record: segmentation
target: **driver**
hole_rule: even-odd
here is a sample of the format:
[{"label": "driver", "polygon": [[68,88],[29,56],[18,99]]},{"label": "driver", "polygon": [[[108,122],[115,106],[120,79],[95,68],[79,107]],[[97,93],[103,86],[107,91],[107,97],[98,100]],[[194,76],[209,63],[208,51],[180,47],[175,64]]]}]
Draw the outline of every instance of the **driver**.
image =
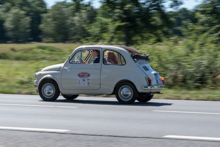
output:
[{"label": "driver", "polygon": [[[91,50],[91,53],[94,58],[93,63],[99,63],[100,61],[100,51],[98,50]],[[104,57],[103,59],[103,63],[106,64],[107,64],[107,61]]]}]

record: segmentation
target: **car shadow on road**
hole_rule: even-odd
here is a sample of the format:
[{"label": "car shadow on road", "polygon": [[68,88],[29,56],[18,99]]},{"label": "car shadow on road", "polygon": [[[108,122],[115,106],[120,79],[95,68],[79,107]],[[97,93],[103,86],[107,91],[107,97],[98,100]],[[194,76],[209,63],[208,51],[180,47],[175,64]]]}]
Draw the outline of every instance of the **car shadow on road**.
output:
[{"label": "car shadow on road", "polygon": [[170,106],[173,104],[171,103],[153,102],[141,103],[137,101],[136,101],[132,104],[121,104],[117,101],[112,101],[104,100],[106,101],[100,100],[76,100],[78,99],[74,100],[70,100],[60,99],[53,102],[62,103],[68,103],[83,104],[89,104],[104,105],[111,105],[126,106],[151,106],[155,107],[166,106]]}]

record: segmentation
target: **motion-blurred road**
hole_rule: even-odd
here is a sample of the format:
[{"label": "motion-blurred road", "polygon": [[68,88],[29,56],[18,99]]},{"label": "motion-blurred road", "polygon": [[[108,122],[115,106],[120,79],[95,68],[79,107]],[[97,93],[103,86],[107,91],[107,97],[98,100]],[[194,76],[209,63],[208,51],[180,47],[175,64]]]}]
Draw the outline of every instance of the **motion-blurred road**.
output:
[{"label": "motion-blurred road", "polygon": [[119,104],[115,98],[91,97],[79,97],[73,101],[66,101],[61,95],[57,101],[51,102],[42,101],[38,95],[12,95],[0,94],[0,147],[17,147],[62,146],[93,146],[97,147],[116,146],[124,147],[145,146],[173,146],[189,146],[220,147],[220,102],[171,100],[152,99],[149,103],[142,103],[136,102],[131,105],[125,105]]}]

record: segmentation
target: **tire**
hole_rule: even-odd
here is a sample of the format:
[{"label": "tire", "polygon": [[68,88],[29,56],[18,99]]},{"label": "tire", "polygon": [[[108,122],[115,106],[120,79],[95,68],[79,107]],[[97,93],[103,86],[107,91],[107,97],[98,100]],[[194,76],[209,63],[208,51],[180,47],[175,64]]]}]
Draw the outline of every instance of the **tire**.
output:
[{"label": "tire", "polygon": [[136,89],[133,84],[132,84],[129,82],[123,82],[119,83],[116,87],[115,92],[116,97],[119,102],[119,103],[124,104],[130,104],[134,103],[134,102],[138,96],[137,90]]},{"label": "tire", "polygon": [[56,82],[52,80],[45,80],[41,82],[39,86],[39,94],[41,98],[45,101],[55,101],[59,96],[60,92]]},{"label": "tire", "polygon": [[154,94],[148,93],[139,93],[139,95],[137,99],[139,102],[145,103],[149,101],[153,98]]},{"label": "tire", "polygon": [[67,100],[73,100],[79,96],[80,95],[68,95],[62,94],[63,97]]}]

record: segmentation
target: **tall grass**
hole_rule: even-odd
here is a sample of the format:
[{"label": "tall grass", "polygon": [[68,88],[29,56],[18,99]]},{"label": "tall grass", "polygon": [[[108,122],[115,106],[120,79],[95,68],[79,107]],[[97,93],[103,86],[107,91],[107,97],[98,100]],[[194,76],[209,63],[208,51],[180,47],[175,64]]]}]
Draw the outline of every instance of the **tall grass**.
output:
[{"label": "tall grass", "polygon": [[54,61],[24,61],[4,60],[0,60],[0,93],[11,93],[30,94],[36,94],[35,87],[34,89],[33,83],[35,79],[35,74],[38,70],[39,71],[46,66],[59,63],[60,62]]},{"label": "tall grass", "polygon": [[67,56],[69,55],[69,51],[68,50],[66,51],[59,48],[57,48],[52,46],[48,46],[38,45],[36,47],[26,48],[17,49],[11,48],[11,50],[8,50],[0,51],[0,59],[15,60],[22,60],[24,61],[33,60],[42,61],[40,60],[57,61],[62,62],[66,60]]}]

